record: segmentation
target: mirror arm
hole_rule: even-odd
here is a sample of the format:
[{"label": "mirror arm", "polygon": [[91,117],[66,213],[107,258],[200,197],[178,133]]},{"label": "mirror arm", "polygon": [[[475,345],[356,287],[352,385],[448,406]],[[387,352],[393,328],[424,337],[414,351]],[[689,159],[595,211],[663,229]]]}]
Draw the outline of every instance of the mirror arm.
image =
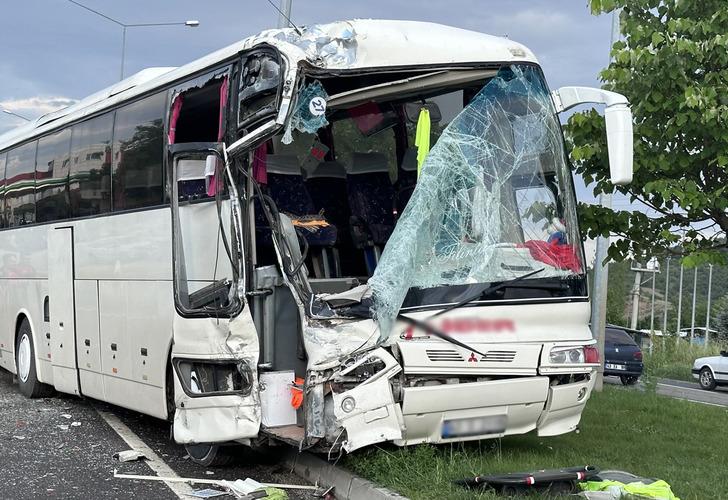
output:
[{"label": "mirror arm", "polygon": [[629,102],[624,95],[614,92],[596,88],[572,86],[570,87],[562,87],[552,92],[551,95],[558,114],[575,106],[586,103],[603,104],[609,108],[613,106],[623,107],[624,106],[629,107]]}]

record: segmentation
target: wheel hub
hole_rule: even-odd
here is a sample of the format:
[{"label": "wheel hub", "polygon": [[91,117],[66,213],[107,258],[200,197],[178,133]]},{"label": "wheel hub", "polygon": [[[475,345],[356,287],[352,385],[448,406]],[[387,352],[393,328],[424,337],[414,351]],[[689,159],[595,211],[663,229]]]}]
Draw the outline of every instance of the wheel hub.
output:
[{"label": "wheel hub", "polygon": [[31,349],[30,340],[27,334],[23,334],[20,341],[18,349],[18,358],[17,362],[18,366],[18,376],[22,382],[26,382],[29,376],[31,361]]}]

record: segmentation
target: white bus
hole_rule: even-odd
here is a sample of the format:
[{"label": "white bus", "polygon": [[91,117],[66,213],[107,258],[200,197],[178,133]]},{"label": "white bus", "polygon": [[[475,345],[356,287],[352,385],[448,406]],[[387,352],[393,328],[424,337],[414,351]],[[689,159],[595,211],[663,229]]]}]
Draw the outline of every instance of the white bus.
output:
[{"label": "white bus", "polygon": [[631,180],[631,115],[625,97],[603,90],[571,87],[549,93],[536,59],[529,49],[511,40],[424,22],[360,20],[265,32],[178,68],[152,68],[0,137],[0,366],[16,375],[22,393],[32,398],[57,391],[105,401],[172,422],[174,436],[198,463],[211,464],[228,443],[258,445],[284,441],[306,449],[349,452],[384,440],[400,445],[481,439],[534,431],[545,437],[575,430],[593,385],[599,360],[590,328],[585,264],[575,211],[576,199],[557,113],[582,102],[604,103],[613,182]]}]

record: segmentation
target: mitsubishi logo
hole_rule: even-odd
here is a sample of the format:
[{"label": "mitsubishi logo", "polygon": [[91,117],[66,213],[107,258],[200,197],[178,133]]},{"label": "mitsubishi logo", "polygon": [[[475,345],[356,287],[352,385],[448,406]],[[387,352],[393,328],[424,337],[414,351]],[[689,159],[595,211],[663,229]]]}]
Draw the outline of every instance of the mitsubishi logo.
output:
[{"label": "mitsubishi logo", "polygon": [[471,352],[470,356],[468,360],[468,362],[478,362],[478,360],[475,354],[476,353]]}]

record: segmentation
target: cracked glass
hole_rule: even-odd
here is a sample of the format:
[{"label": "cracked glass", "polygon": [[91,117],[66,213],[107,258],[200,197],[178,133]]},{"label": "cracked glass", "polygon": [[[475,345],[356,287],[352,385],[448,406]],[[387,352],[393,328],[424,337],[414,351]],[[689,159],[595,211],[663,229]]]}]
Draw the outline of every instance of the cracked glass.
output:
[{"label": "cracked glass", "polygon": [[566,160],[562,133],[549,92],[538,69],[528,65],[514,65],[501,69],[446,128],[427,156],[412,196],[384,250],[375,272],[369,282],[373,295],[372,315],[379,323],[382,341],[388,336],[409,289],[505,281],[539,270],[534,276],[569,279],[583,274],[582,253],[577,224],[571,175]]}]

